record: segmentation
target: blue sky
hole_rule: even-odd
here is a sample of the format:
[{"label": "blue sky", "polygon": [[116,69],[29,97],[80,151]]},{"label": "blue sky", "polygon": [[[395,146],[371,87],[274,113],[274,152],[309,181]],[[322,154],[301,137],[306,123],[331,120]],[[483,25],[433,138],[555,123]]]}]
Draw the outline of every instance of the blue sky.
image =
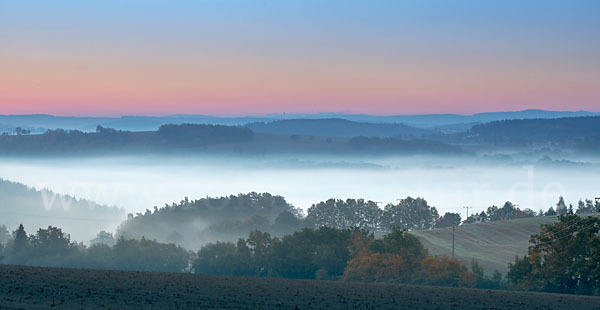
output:
[{"label": "blue sky", "polygon": [[463,113],[531,108],[600,110],[600,38],[600,1],[245,1],[0,1],[0,113],[107,114],[155,114],[172,113],[255,114],[279,112],[310,112],[347,111],[380,114],[448,112]]}]

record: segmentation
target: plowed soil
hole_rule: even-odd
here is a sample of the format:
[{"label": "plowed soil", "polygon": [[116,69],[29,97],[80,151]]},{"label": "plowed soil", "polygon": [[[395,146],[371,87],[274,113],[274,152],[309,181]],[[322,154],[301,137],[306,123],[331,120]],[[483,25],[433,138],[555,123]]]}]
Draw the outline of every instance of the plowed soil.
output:
[{"label": "plowed soil", "polygon": [[183,274],[46,268],[0,265],[0,309],[194,309],[362,309],[600,309],[600,297],[521,292],[406,285],[352,283],[329,281],[302,280]]}]

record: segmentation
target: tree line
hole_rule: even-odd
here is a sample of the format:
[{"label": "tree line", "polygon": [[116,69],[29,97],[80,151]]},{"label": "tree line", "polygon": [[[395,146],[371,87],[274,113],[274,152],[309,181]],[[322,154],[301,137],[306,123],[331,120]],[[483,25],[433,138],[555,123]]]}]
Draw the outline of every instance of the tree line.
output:
[{"label": "tree line", "polygon": [[520,209],[510,202],[506,202],[500,209],[496,206],[491,206],[485,211],[473,214],[464,221],[465,224],[469,224],[479,222],[505,220],[509,220],[539,216],[558,216],[570,213],[585,214],[600,212],[600,203],[596,202],[595,204],[591,199],[580,200],[579,199],[576,210],[571,203],[567,206],[563,197],[561,195],[555,207],[549,207],[547,211],[540,210],[536,213],[535,211],[528,209]]},{"label": "tree line", "polygon": [[[470,270],[454,259],[429,256],[419,239],[402,229],[396,228],[381,239],[375,239],[372,233],[359,229],[341,229],[322,227],[317,229],[307,228],[279,238],[264,232],[253,231],[245,238],[240,238],[235,242],[216,242],[205,245],[197,252],[192,252],[174,244],[162,243],[144,238],[136,239],[115,238],[109,233],[101,232],[89,247],[75,242],[59,228],[50,226],[46,229],[40,229],[34,234],[28,234],[21,224],[4,243],[0,243],[0,255],[3,263],[42,266],[168,272],[181,272],[201,274],[222,274],[267,277],[280,277],[302,279],[320,279],[352,281],[405,283],[474,287],[492,281],[485,277],[475,262]],[[6,238],[5,226],[2,235]]]},{"label": "tree line", "polygon": [[600,117],[594,116],[587,117],[570,117],[554,119],[527,119],[495,121],[487,123],[475,125],[466,133],[460,135],[466,140],[476,142],[480,142],[498,145],[542,145],[565,146],[585,151],[592,151],[597,150],[600,146],[600,136],[597,134],[600,129]]},{"label": "tree line", "polygon": [[497,270],[488,278],[476,261],[472,261],[469,268],[457,260],[442,256],[431,256],[417,237],[397,226],[381,238],[375,238],[373,233],[364,229],[354,228],[339,229],[325,226],[318,228],[305,228],[277,238],[266,232],[254,231],[235,242],[215,242],[206,244],[194,253],[174,244],[162,243],[144,238],[138,239],[114,238],[110,233],[102,232],[87,246],[73,241],[59,228],[51,226],[29,235],[21,224],[11,235],[4,226],[0,226],[0,258],[3,263],[46,266],[196,273],[201,274],[224,274],[249,276],[372,282],[405,283],[450,286],[510,289],[595,295],[600,295],[600,218],[593,216],[583,216],[567,211],[556,223],[543,225],[540,233],[532,236],[528,254],[509,265],[509,271],[505,277]]},{"label": "tree line", "polygon": [[[517,219],[538,216],[551,216],[564,214],[574,207],[566,205],[562,196],[556,206],[556,212],[552,207],[545,212],[541,210],[537,213],[529,209],[522,209],[510,202],[506,202],[502,207],[492,206],[481,212],[472,214],[463,221],[460,214],[448,212],[441,216],[435,207],[422,198],[407,197],[381,207],[374,201],[362,199],[330,199],[312,205],[306,213],[288,203],[283,197],[266,193],[250,193],[214,198],[208,197],[196,200],[185,199],[180,202],[133,215],[118,228],[117,235],[129,238],[139,238],[143,236],[163,242],[172,242],[194,249],[213,240],[234,241],[256,230],[267,232],[274,236],[282,236],[306,228],[332,227],[340,229],[357,228],[380,234],[389,233],[395,226],[409,231],[448,227],[455,225],[492,221]],[[600,205],[595,205],[589,200],[579,202],[576,213],[596,212],[600,209]]]},{"label": "tree line", "polygon": [[0,262],[10,264],[57,267],[151,271],[174,272],[183,272],[187,270],[193,253],[175,244],[166,244],[144,238],[138,239],[130,239],[120,238],[116,240],[109,233],[101,232],[96,240],[89,247],[71,240],[70,236],[57,227],[50,226],[45,229],[40,229],[34,234],[28,234],[22,224],[9,236],[5,226],[0,226]]},{"label": "tree line", "polygon": [[181,124],[179,125],[163,125],[157,131],[139,132],[124,131],[98,126],[95,132],[85,132],[78,130],[50,129],[41,134],[34,134],[0,135],[0,153],[38,153],[42,151],[46,153],[82,152],[91,151],[140,150],[167,150],[174,148],[204,147],[221,143],[231,143],[249,141],[253,139],[254,133],[248,128],[233,126],[198,124]]},{"label": "tree line", "polygon": [[307,228],[281,238],[273,237],[266,233],[257,231],[250,233],[247,238],[241,238],[236,242],[217,242],[206,245],[199,250],[193,264],[194,271],[198,273],[280,277],[304,279],[318,279],[371,282],[406,283],[451,286],[500,288],[502,284],[502,276],[497,274],[490,278],[484,277],[482,268],[474,261],[470,269],[455,259],[439,256],[430,256],[418,238],[403,229],[395,228],[381,239],[375,239],[373,234],[361,229],[339,229],[326,227],[315,229]]},{"label": "tree line", "polygon": [[282,197],[265,193],[252,193],[213,198],[208,197],[196,200],[190,200],[186,198],[179,203],[175,203],[134,215],[130,214],[128,220],[121,224],[116,234],[128,238],[139,238],[143,236],[163,242],[174,242],[192,249],[213,240],[234,241],[256,230],[267,232],[275,236],[290,234],[303,228],[331,227],[341,229],[357,228],[379,233],[386,233],[397,227],[408,230],[430,229],[436,227],[440,219],[437,209],[429,205],[425,199],[408,197],[380,208],[375,202],[362,199],[330,199],[311,205],[305,216],[302,210],[294,207]]}]

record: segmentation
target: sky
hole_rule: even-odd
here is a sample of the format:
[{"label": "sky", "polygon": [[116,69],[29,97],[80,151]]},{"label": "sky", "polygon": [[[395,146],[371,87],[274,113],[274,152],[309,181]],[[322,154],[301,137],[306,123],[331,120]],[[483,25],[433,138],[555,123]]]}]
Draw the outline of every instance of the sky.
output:
[{"label": "sky", "polygon": [[487,1],[471,0],[386,1],[378,0],[283,0],[261,1],[238,0],[186,1],[179,0],[25,1],[0,0],[0,114],[45,114],[92,116],[202,114],[229,116],[277,113],[316,113],[323,112],[383,114],[470,113],[531,109],[600,111],[600,0]]}]

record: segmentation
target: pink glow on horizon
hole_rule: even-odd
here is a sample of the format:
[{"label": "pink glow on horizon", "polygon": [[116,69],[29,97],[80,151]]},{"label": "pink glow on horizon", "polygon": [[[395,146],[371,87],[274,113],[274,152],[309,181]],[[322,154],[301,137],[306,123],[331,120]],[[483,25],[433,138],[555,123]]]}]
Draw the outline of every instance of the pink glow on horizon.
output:
[{"label": "pink glow on horizon", "polygon": [[[593,79],[573,83],[568,75],[556,78],[514,80],[511,75],[519,73],[501,72],[495,76],[487,77],[467,72],[455,80],[449,74],[426,72],[395,74],[383,71],[378,75],[365,71],[353,76],[342,74],[316,74],[311,78],[309,73],[293,72],[286,76],[265,68],[255,74],[231,69],[227,71],[219,70],[208,72],[182,70],[180,75],[159,70],[140,73],[133,70],[109,70],[99,73],[71,73],[57,76],[51,67],[45,71],[28,68],[12,75],[0,74],[0,114],[19,114],[42,113],[61,115],[154,115],[177,114],[245,115],[259,115],[273,113],[309,113],[332,112],[362,113],[387,115],[394,114],[456,113],[461,114],[495,111],[518,110],[533,108],[553,110],[599,110],[600,92],[592,87]],[[314,74],[318,69],[307,70]]]},{"label": "pink glow on horizon", "polygon": [[273,113],[311,113],[334,112],[377,114],[383,115],[400,114],[450,113],[467,114],[482,112],[532,109],[600,111],[600,90],[597,86],[598,76],[593,69],[563,67],[558,74],[543,64],[510,65],[471,60],[457,62],[431,61],[427,62],[403,61],[386,62],[375,59],[368,62],[357,62],[341,59],[327,59],[327,63],[299,59],[238,57],[210,55],[198,60],[186,54],[179,58],[162,59],[143,55],[137,58],[130,55],[74,55],[50,52],[42,58],[27,54],[12,55],[11,61],[4,63],[0,76],[0,114],[22,114],[41,113],[59,115],[159,115],[172,114],[249,115],[261,115]]}]

